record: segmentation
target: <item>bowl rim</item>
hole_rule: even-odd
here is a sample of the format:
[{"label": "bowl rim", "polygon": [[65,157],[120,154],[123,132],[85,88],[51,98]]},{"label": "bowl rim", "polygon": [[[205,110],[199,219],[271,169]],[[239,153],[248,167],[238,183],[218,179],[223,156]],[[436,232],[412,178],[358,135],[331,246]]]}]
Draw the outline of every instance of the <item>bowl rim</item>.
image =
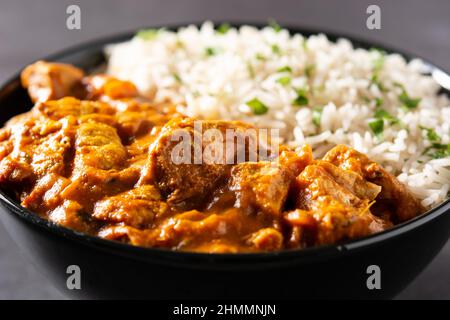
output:
[{"label": "bowl rim", "polygon": [[[0,189],[0,203],[10,211],[24,221],[37,227],[43,232],[49,232],[59,237],[98,249],[139,259],[155,259],[165,262],[171,261],[175,262],[184,261],[205,264],[241,264],[258,262],[265,263],[298,260],[308,257],[325,258],[331,255],[344,254],[373,246],[392,239],[401,237],[415,229],[422,227],[444,214],[450,214],[450,199],[447,199],[436,207],[412,219],[397,225],[387,230],[371,235],[341,243],[301,249],[287,249],[271,252],[231,253],[206,253],[178,251],[165,248],[142,247],[105,239],[76,231],[47,220],[20,205],[17,201],[11,198]],[[355,48],[379,48],[390,53],[397,53],[408,60],[419,58],[433,71],[439,71],[449,77],[449,73],[432,62],[418,55],[382,43],[378,41],[366,40],[360,37],[344,32],[335,32],[330,30],[311,28],[293,24],[283,25],[283,29],[287,29],[291,35],[299,33],[305,36],[317,34],[323,34],[334,42],[341,38],[349,40]],[[51,61],[60,60],[75,53],[85,51],[95,46],[117,43],[131,38],[137,30],[149,28],[165,28],[169,30],[175,30],[190,25],[201,26],[206,21],[192,21],[169,24],[155,24],[96,38],[64,49],[36,60],[44,60]],[[246,25],[262,28],[268,25],[259,21],[238,21],[230,19],[226,21],[220,20],[211,21],[215,27],[223,23],[228,23],[233,27],[239,27]],[[15,84],[20,78],[20,71],[0,85],[0,105],[1,103],[1,94],[10,86]]]}]

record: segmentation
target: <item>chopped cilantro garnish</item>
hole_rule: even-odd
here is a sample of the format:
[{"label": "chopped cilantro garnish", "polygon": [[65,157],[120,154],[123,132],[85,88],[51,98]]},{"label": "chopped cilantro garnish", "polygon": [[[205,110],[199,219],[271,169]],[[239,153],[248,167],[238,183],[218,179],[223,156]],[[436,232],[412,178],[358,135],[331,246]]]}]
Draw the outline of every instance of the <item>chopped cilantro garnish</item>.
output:
[{"label": "chopped cilantro garnish", "polygon": [[402,107],[408,111],[409,110],[415,109],[417,107],[421,100],[421,98],[411,98],[408,94],[405,88],[402,84],[398,82],[394,82],[395,86],[400,88],[402,92],[401,93],[398,98],[401,103],[402,103]]},{"label": "chopped cilantro garnish", "polygon": [[268,107],[258,99],[256,98],[254,98],[246,103],[250,108],[255,115],[260,115],[264,114],[268,112]]},{"label": "chopped cilantro garnish", "polygon": [[176,81],[180,83],[182,82],[182,80],[180,76],[176,73],[173,73],[173,76]]},{"label": "chopped cilantro garnish", "polygon": [[208,56],[213,56],[217,54],[217,49],[216,49],[212,47],[207,47],[205,50],[205,55]]},{"label": "chopped cilantro garnish", "polygon": [[401,95],[400,93],[399,99],[402,104],[402,106],[408,110],[411,110],[416,108],[420,102],[421,100],[421,98],[412,98],[407,94],[406,90],[403,89]]},{"label": "chopped cilantro garnish", "polygon": [[431,142],[439,142],[441,139],[441,137],[436,133],[434,129],[421,126],[420,125],[420,129],[424,130],[426,131],[427,139]]},{"label": "chopped cilantro garnish", "polygon": [[261,60],[262,61],[266,60],[266,58],[263,54],[259,53],[257,53],[255,57],[256,57],[257,60]]},{"label": "chopped cilantro garnish", "polygon": [[276,82],[284,86],[290,84],[291,82],[291,77],[287,76],[283,77],[282,77],[276,80]]},{"label": "chopped cilantro garnish", "polygon": [[282,30],[281,26],[273,19],[269,19],[269,22],[268,23],[271,28],[276,32],[278,33],[279,32]]},{"label": "chopped cilantro garnish", "polygon": [[384,86],[379,79],[378,73],[373,73],[370,80],[370,85],[376,85],[379,89],[379,90],[383,92],[387,90],[385,88]]},{"label": "chopped cilantro garnish", "polygon": [[369,49],[369,51],[374,52],[376,52],[382,55],[386,55],[387,54],[385,50],[379,48],[373,47]]},{"label": "chopped cilantro garnish", "polygon": [[296,92],[297,92],[297,96],[292,102],[292,104],[296,106],[301,106],[306,105],[310,102],[309,101],[306,94],[307,93],[305,89],[297,89]]},{"label": "chopped cilantro garnish", "polygon": [[444,158],[445,157],[450,156],[450,144],[447,144],[433,143],[430,147],[426,148],[424,152],[422,153],[434,159]]},{"label": "chopped cilantro garnish", "polygon": [[292,72],[292,68],[288,66],[283,66],[285,67],[282,67],[278,69],[277,68],[277,72]]},{"label": "chopped cilantro garnish", "polygon": [[226,23],[221,24],[218,28],[216,29],[217,33],[221,34],[225,34],[229,31],[231,27],[230,24]]},{"label": "chopped cilantro garnish", "polygon": [[278,54],[282,53],[281,52],[281,51],[278,45],[277,44],[273,44],[271,47],[273,53]]},{"label": "chopped cilantro garnish", "polygon": [[383,99],[382,98],[376,97],[375,99],[375,103],[376,107],[381,107],[383,103]]},{"label": "chopped cilantro garnish", "polygon": [[384,129],[384,120],[382,119],[377,119],[370,121],[368,124],[373,133],[379,138],[381,137]]},{"label": "chopped cilantro garnish", "polygon": [[144,30],[140,30],[136,33],[136,37],[140,38],[144,40],[151,40],[155,39],[158,34],[161,30],[162,29],[142,29]]},{"label": "chopped cilantro garnish", "polygon": [[313,109],[312,118],[313,124],[318,127],[320,127],[322,114],[322,108],[318,107]]},{"label": "chopped cilantro garnish", "polygon": [[393,116],[388,112],[385,110],[381,108],[377,108],[375,112],[374,117],[377,119],[387,120],[388,121],[392,124],[398,123],[399,121],[399,119],[398,119]]}]

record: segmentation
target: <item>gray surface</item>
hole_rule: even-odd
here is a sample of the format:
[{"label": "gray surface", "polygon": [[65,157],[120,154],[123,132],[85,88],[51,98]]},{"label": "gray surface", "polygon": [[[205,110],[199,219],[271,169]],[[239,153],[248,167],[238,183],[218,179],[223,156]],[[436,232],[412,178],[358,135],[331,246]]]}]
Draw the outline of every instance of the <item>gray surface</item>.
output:
[{"label": "gray surface", "polygon": [[[325,1],[321,0],[303,1],[270,1],[216,0],[158,1],[120,0],[98,1],[0,0],[0,81],[2,82],[22,66],[35,59],[71,45],[101,36],[152,24],[160,24],[209,19],[229,20],[265,21],[270,17],[275,18],[278,22],[353,34],[401,48],[427,58],[450,71],[450,1],[365,1]],[[64,298],[34,268],[19,252],[6,233],[4,227],[0,225],[0,299],[45,299]],[[433,262],[398,298],[450,299],[450,242]],[[82,29],[78,31],[70,31],[65,28],[66,8],[68,4],[80,4],[82,13]],[[369,31],[365,26],[366,15],[365,10],[369,4],[379,4],[382,11],[382,30]]]}]

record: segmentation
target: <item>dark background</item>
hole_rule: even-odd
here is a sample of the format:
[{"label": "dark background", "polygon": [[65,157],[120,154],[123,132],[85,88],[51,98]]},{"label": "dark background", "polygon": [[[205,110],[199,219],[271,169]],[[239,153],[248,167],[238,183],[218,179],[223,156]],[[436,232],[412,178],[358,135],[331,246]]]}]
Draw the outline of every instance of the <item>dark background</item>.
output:
[{"label": "dark background", "polygon": [[[312,0],[308,1],[224,0],[155,0],[151,1],[137,0],[88,0],[82,1],[70,0],[0,0],[0,83],[4,81],[23,66],[38,58],[72,45],[102,36],[153,24],[166,24],[190,21],[202,21],[206,19],[232,21],[265,22],[269,18],[273,18],[281,24],[296,25],[345,33],[384,43],[393,47],[400,48],[426,58],[445,69],[450,71],[450,1],[446,0],[421,1],[417,0],[391,1],[344,0],[336,1]],[[0,299],[59,299],[64,298],[33,266],[25,257],[21,256],[19,250],[6,233],[3,227],[0,223]],[[432,263],[398,298],[443,299],[450,299],[450,242]],[[81,9],[81,30],[66,30],[66,7],[71,4],[78,4]],[[366,28],[366,8],[371,4],[378,4],[381,9],[381,30],[372,31]]]}]

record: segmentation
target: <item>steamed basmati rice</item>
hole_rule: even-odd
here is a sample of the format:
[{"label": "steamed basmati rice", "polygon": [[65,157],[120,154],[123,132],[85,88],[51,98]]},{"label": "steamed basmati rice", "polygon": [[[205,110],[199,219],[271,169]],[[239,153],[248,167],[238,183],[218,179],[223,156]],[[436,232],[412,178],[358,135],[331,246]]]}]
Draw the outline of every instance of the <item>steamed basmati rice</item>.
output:
[{"label": "steamed basmati rice", "polygon": [[[259,29],[249,26],[217,32],[212,23],[206,22],[199,28],[190,25],[175,32],[163,30],[150,31],[127,42],[109,46],[106,50],[109,56],[108,73],[135,83],[142,94],[160,101],[172,101],[185,115],[211,119],[235,119],[249,122],[263,128],[279,128],[284,142],[295,148],[307,142],[312,146],[316,157],[322,156],[335,144],[346,144],[366,154],[397,176],[426,207],[434,207],[448,197],[450,181],[450,105],[448,97],[437,94],[439,87],[432,77],[423,74],[427,67],[418,59],[406,62],[399,54],[385,54],[376,50],[355,49],[348,40],[341,39],[334,43],[321,34],[305,38],[301,34],[290,35],[288,31],[269,27]],[[267,107],[265,114],[254,114],[247,103],[255,98]]]}]

